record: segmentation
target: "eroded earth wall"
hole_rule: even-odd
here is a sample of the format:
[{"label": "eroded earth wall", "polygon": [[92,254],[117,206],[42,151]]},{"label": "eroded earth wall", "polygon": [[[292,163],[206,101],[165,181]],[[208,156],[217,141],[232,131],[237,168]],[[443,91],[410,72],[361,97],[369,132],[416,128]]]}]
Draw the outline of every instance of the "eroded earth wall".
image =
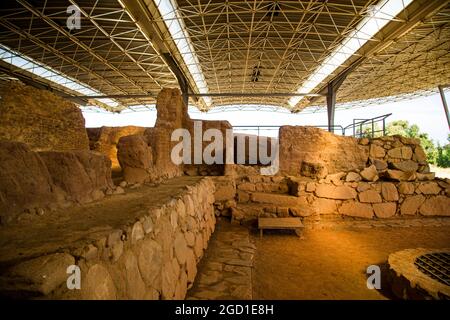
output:
[{"label": "eroded earth wall", "polygon": [[17,81],[13,81],[3,87],[0,93],[0,139],[22,142],[27,144],[33,151],[60,151],[89,150],[89,142],[85,126],[85,121],[80,109],[74,104],[56,95],[49,91],[37,89],[23,84]]}]

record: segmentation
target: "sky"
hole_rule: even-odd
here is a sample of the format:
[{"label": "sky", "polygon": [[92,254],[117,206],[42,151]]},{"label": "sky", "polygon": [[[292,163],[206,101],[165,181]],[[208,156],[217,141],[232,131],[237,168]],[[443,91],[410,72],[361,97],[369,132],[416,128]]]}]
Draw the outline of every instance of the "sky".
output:
[{"label": "sky", "polygon": [[[447,144],[447,137],[450,133],[441,99],[439,94],[434,94],[429,96],[395,102],[345,110],[337,110],[335,116],[335,124],[345,126],[352,123],[354,118],[361,118],[366,119],[390,113],[393,114],[387,119],[387,123],[397,120],[407,120],[411,124],[417,124],[422,132],[428,133],[431,139],[443,145]],[[315,125],[327,125],[327,112],[321,112],[310,114],[300,113],[296,114],[268,111],[237,111],[202,113],[195,110],[190,110],[190,115],[193,119],[216,120],[228,120],[233,126],[248,125]],[[90,111],[84,111],[83,114],[86,120],[86,127],[115,126],[121,126],[132,125],[150,127],[154,125],[156,118],[156,111],[149,111],[129,112],[117,114],[103,112],[97,113]],[[261,135],[276,136],[276,130],[260,131]],[[450,101],[450,95],[448,91],[446,95],[447,101]]]}]

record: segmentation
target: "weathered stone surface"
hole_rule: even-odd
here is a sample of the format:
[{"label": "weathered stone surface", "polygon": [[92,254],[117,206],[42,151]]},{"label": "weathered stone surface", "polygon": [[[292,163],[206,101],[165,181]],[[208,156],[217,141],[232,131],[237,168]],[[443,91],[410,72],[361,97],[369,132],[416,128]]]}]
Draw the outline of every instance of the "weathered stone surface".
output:
[{"label": "weathered stone surface", "polygon": [[441,189],[437,183],[435,182],[427,182],[423,183],[420,183],[416,190],[417,193],[421,193],[425,194],[430,195],[438,194],[441,190]]},{"label": "weathered stone surface", "polygon": [[427,199],[425,201],[421,206],[420,209],[420,214],[427,216],[450,216],[450,197],[446,196],[438,195],[439,196],[434,196]]},{"label": "weathered stone surface", "polygon": [[126,294],[129,299],[137,300],[138,299],[143,299],[146,292],[145,282],[142,280],[137,260],[135,256],[131,250],[127,250],[123,256],[123,264],[125,272],[126,284]]},{"label": "weathered stone surface", "polygon": [[416,178],[416,173],[412,172],[405,172],[398,170],[390,170],[388,169],[386,173],[387,178],[398,181],[414,181]]},{"label": "weathered stone surface", "polygon": [[406,146],[402,147],[399,147],[392,149],[388,151],[388,156],[392,158],[403,159],[407,160],[412,158],[412,150],[410,147]]},{"label": "weathered stone surface", "polygon": [[378,159],[371,159],[371,163],[375,166],[378,171],[380,171],[384,170],[388,168],[388,165],[386,161]]},{"label": "weathered stone surface", "polygon": [[360,202],[367,203],[376,203],[383,202],[379,193],[373,190],[368,190],[360,193],[359,194],[359,198]]},{"label": "weathered stone surface", "polygon": [[350,216],[364,218],[372,218],[373,216],[373,210],[371,205],[370,204],[366,204],[354,201],[345,201],[338,210],[340,214]]},{"label": "weathered stone surface", "polygon": [[177,282],[177,286],[176,284],[174,299],[178,300],[182,300],[185,298],[187,291],[188,286],[187,275],[185,271],[183,269],[180,273],[180,276]]},{"label": "weathered stone surface", "polygon": [[146,128],[142,127],[133,126],[113,127],[106,127],[105,126],[98,128],[86,128],[89,137],[90,149],[101,153],[107,156],[111,161],[112,169],[119,169],[120,165],[117,156],[117,145],[120,138],[126,136],[139,134],[143,134]]},{"label": "weathered stone surface", "polygon": [[358,173],[354,172],[349,172],[347,175],[345,180],[348,182],[357,182],[361,181],[362,178],[361,177]]},{"label": "weathered stone surface", "polygon": [[0,140],[7,140],[26,143],[32,151],[62,151],[89,150],[89,143],[87,134],[85,128],[85,122],[81,110],[73,103],[55,94],[48,90],[43,90],[28,86],[16,81],[11,81],[2,86],[0,94],[2,98],[0,101]]},{"label": "weathered stone surface", "polygon": [[134,244],[138,241],[143,239],[145,235],[145,233],[142,225],[138,220],[133,226],[131,233],[131,240],[132,244]]},{"label": "weathered stone surface", "polygon": [[186,262],[186,269],[187,275],[188,287],[192,285],[196,276],[197,272],[196,258],[193,250],[189,249],[187,253]]},{"label": "weathered stone surface", "polygon": [[328,199],[322,198],[316,198],[311,206],[315,208],[315,212],[319,214],[333,214],[337,213],[337,205],[335,200]]},{"label": "weathered stone surface", "polygon": [[279,133],[280,155],[280,172],[292,175],[298,175],[301,171],[302,164],[306,161],[308,163],[320,163],[327,169],[327,173],[346,172],[363,168],[368,159],[369,151],[367,146],[360,145],[356,138],[339,136],[318,128],[297,126],[282,126]]},{"label": "weathered stone surface", "polygon": [[394,216],[396,212],[397,206],[398,205],[394,202],[387,202],[383,203],[377,203],[373,204],[373,208],[376,216],[379,218],[389,218]]},{"label": "weathered stone surface", "polygon": [[378,179],[378,173],[376,167],[373,165],[371,165],[371,166],[364,169],[360,172],[361,177],[366,181],[377,181]]},{"label": "weathered stone surface", "polygon": [[56,200],[56,195],[53,191],[55,187],[52,181],[47,168],[39,155],[31,150],[28,146],[22,143],[8,141],[2,140],[0,144],[0,216],[3,224],[4,223],[29,207],[43,207]]},{"label": "weathered stone surface", "polygon": [[155,241],[150,239],[146,239],[141,246],[138,257],[138,263],[139,269],[145,284],[159,290],[161,289],[161,277],[162,255],[162,249],[160,244]]},{"label": "weathered stone surface", "polygon": [[420,145],[419,145],[414,148],[414,152],[413,159],[421,164],[426,164],[427,162],[427,158],[426,154],[423,149]]},{"label": "weathered stone surface", "polygon": [[236,193],[236,188],[232,185],[217,185],[216,183],[215,200],[218,201],[222,201],[230,199],[233,199]]},{"label": "weathered stone surface", "polygon": [[320,162],[315,162],[303,161],[303,162],[300,168],[300,174],[303,176],[320,179],[323,178],[328,174],[328,170],[324,164]]},{"label": "weathered stone surface", "polygon": [[357,186],[357,190],[358,192],[362,192],[370,189],[371,187],[371,185],[369,183],[365,182],[359,182]]},{"label": "weathered stone surface", "polygon": [[201,257],[203,253],[203,237],[201,233],[200,233],[196,235],[195,245],[194,246],[194,252],[196,256],[198,259],[201,258]]},{"label": "weathered stone surface", "polygon": [[242,183],[237,186],[237,189],[245,191],[255,191],[255,184],[249,183]]},{"label": "weathered stone surface", "polygon": [[409,182],[402,182],[398,184],[398,191],[402,194],[404,194],[409,195],[414,193],[415,189],[415,187],[413,183]]},{"label": "weathered stone surface", "polygon": [[322,198],[337,199],[343,200],[350,199],[355,199],[357,194],[355,190],[353,188],[346,186],[335,186],[327,184],[318,184],[315,191],[315,195]]},{"label": "weathered stone surface", "polygon": [[267,193],[262,193],[256,192],[252,194],[251,198],[253,202],[262,203],[272,204],[276,206],[285,207],[293,207],[297,205],[298,203],[298,198],[294,196],[290,196],[281,194]]},{"label": "weathered stone surface", "polygon": [[96,264],[89,268],[86,276],[82,277],[82,281],[81,292],[83,299],[90,300],[115,300],[117,296],[116,295],[116,289],[113,281],[108,271],[105,267],[100,264]]},{"label": "weathered stone surface", "polygon": [[406,172],[415,172],[417,171],[419,167],[418,163],[415,162],[411,160],[404,160],[406,161],[394,162],[390,163],[391,167],[395,169]]},{"label": "weathered stone surface", "polygon": [[75,260],[73,256],[65,253],[57,253],[39,257],[31,260],[25,261],[14,266],[7,270],[2,276],[2,282],[7,279],[9,279],[5,284],[1,283],[2,290],[20,291],[22,290],[34,292],[34,294],[38,294],[47,295],[63,283],[65,283],[68,277],[66,271],[69,266],[75,264]]},{"label": "weathered stone surface", "polygon": [[42,158],[48,169],[53,182],[57,186],[66,193],[68,199],[82,203],[89,202],[93,200],[91,196],[92,192],[97,189],[104,190],[114,187],[111,178],[111,164],[109,159],[105,156],[99,153],[90,151],[58,152],[47,151],[45,152],[39,152],[39,156]]},{"label": "weathered stone surface", "polygon": [[422,195],[416,195],[414,196],[406,197],[401,206],[400,211],[402,215],[414,215],[425,200],[425,197]]},{"label": "weathered stone surface", "polygon": [[342,185],[342,178],[344,178],[346,174],[345,172],[337,172],[339,173],[329,174],[325,177],[325,183],[332,183],[336,185]]},{"label": "weathered stone surface", "polygon": [[182,233],[178,233],[176,237],[175,236],[174,244],[175,254],[177,259],[180,264],[181,265],[185,263],[186,261],[188,248],[187,245],[184,235]]},{"label": "weathered stone surface", "polygon": [[177,280],[176,270],[174,268],[174,263],[173,265],[171,261],[164,263],[164,264],[162,268],[162,299],[166,300],[170,300],[173,299],[175,292]]},{"label": "weathered stone surface", "polygon": [[435,174],[434,172],[430,173],[421,173],[417,172],[416,174],[417,180],[422,181],[431,181],[435,179]]},{"label": "weathered stone surface", "polygon": [[382,195],[384,200],[389,201],[398,201],[399,197],[398,192],[396,187],[393,183],[383,182],[381,185],[381,189]]},{"label": "weathered stone surface", "polygon": [[306,185],[306,191],[309,192],[314,192],[316,188],[316,184],[313,182],[308,182]]},{"label": "weathered stone surface", "polygon": [[370,152],[369,153],[370,157],[377,158],[384,158],[384,157],[386,153],[384,149],[384,148],[374,144],[371,144],[370,148]]},{"label": "weathered stone surface", "polygon": [[125,136],[120,138],[117,147],[118,151],[117,156],[120,166],[122,167],[124,178],[128,183],[140,183],[145,182],[148,178],[148,174],[147,170],[153,165],[153,154],[152,149],[143,135],[135,135]]},{"label": "weathered stone surface", "polygon": [[370,141],[369,140],[368,138],[360,138],[359,140],[359,144],[364,145],[368,145]]}]

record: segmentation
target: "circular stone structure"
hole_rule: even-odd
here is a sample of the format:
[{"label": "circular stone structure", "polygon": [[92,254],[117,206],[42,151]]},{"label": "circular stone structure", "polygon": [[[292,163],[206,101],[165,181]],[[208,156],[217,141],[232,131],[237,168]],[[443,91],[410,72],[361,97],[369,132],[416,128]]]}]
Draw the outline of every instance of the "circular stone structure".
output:
[{"label": "circular stone structure", "polygon": [[408,249],[396,252],[388,256],[389,271],[388,280],[391,285],[393,293],[399,298],[404,299],[450,299],[450,287],[449,283],[450,269],[450,248],[436,249],[417,248],[415,249]]}]

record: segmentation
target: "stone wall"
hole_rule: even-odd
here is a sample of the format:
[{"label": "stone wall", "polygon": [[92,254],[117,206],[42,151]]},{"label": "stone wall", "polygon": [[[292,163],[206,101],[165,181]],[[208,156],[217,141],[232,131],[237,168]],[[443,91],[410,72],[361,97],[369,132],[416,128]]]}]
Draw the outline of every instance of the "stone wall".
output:
[{"label": "stone wall", "polygon": [[85,127],[85,122],[80,109],[74,104],[46,90],[42,90],[27,86],[19,82],[15,81],[1,89],[0,96],[0,139],[23,142],[29,145],[32,150],[37,151],[58,151],[89,150],[89,142]]},{"label": "stone wall", "polygon": [[[141,204],[139,208],[141,213],[137,219],[106,233],[97,231],[89,234],[89,239],[71,244],[70,249],[63,250],[23,261],[2,270],[0,277],[0,293],[9,297],[20,296],[49,299],[184,299],[187,291],[192,285],[197,272],[197,264],[200,260],[215,228],[215,219],[213,205],[214,183],[208,178],[204,178],[194,184],[187,187],[168,202],[160,206]],[[66,272],[67,267],[75,264],[81,269],[81,290],[67,290],[66,280],[69,276]]]},{"label": "stone wall", "polygon": [[[239,178],[236,182],[236,194],[232,197],[216,199],[216,213],[224,216],[231,215],[234,220],[245,222],[256,220],[258,216],[267,217],[286,217],[290,216],[301,217],[306,222],[315,222],[325,219],[333,219],[338,220],[348,218],[379,219],[442,216],[450,216],[450,180],[436,179],[432,181],[400,182],[380,181],[372,182],[355,179],[354,173],[342,174],[331,174],[325,179],[319,181],[303,177],[294,177],[250,175]],[[218,185],[216,193],[223,192],[224,188]],[[236,201],[234,207],[230,201]],[[230,204],[227,209],[224,203]]]},{"label": "stone wall", "polygon": [[339,136],[318,128],[298,126],[282,126],[280,130],[280,172],[289,175],[300,175],[319,179],[324,178],[329,174],[353,171],[358,172],[370,165],[374,165],[380,176],[385,176],[389,179],[400,180],[432,179],[431,174],[428,178],[422,175],[430,173],[425,153],[418,139],[395,136],[387,136],[373,139]]},{"label": "stone wall", "polygon": [[[190,152],[193,163],[194,137],[194,122],[197,121],[201,122],[202,128],[201,134],[208,129],[218,129],[225,136],[226,130],[232,127],[227,121],[207,121],[191,120],[187,112],[187,108],[184,104],[179,89],[164,89],[158,94],[156,107],[157,109],[157,119],[154,128],[147,128],[144,133],[126,136],[121,137],[117,145],[118,152],[117,154],[118,160],[123,171],[124,180],[130,183],[157,182],[173,177],[181,175],[185,173],[189,175],[218,175],[224,173],[224,167],[220,165],[209,166],[204,164],[178,165],[174,164],[171,158],[171,153],[173,149],[180,141],[171,141],[171,137],[174,130],[182,128],[187,129],[191,136],[191,148]],[[202,150],[210,142],[202,142]]]},{"label": "stone wall", "polygon": [[[275,176],[260,176],[258,166],[233,166],[227,184],[217,180],[216,191],[217,197],[215,205],[217,215],[230,216],[238,222],[255,221],[258,216],[279,217],[298,216],[307,221],[319,221],[323,219],[374,219],[423,217],[436,216],[450,216],[450,180],[439,179],[431,172],[419,140],[397,136],[369,139],[365,138],[359,139],[336,136],[319,129],[304,127],[281,127],[280,132],[280,172]],[[286,142],[286,130],[291,139]],[[285,172],[296,172],[290,176]],[[299,134],[295,140],[293,133]]]},{"label": "stone wall", "polygon": [[0,216],[2,224],[7,224],[16,219],[25,220],[37,214],[42,215],[48,210],[52,210],[57,207],[64,207],[79,203],[84,203],[100,199],[107,192],[112,192],[114,185],[111,179],[110,160],[102,154],[90,151],[54,152],[56,151],[34,152],[24,143],[0,140]]},{"label": "stone wall", "polygon": [[91,150],[100,152],[108,156],[111,161],[113,170],[117,170],[121,168],[117,157],[117,145],[121,137],[130,135],[139,134],[143,134],[146,129],[145,127],[129,126],[125,126],[123,127],[112,127],[90,128],[86,128],[89,138],[89,142]]}]

